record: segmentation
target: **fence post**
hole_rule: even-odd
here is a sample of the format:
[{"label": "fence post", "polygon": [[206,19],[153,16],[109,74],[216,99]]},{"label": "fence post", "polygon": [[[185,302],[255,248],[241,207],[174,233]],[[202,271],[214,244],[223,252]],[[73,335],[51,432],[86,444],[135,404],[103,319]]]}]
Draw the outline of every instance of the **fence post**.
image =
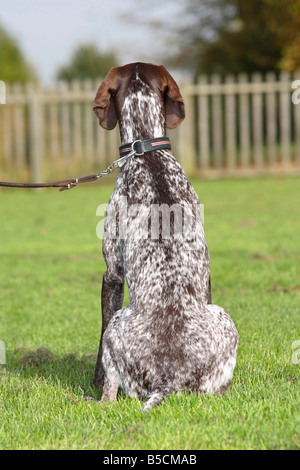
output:
[{"label": "fence post", "polygon": [[[12,166],[11,162],[13,151],[13,139],[12,116],[12,111],[10,106],[5,105],[3,111],[3,139],[4,163],[6,170]],[[9,97],[10,91],[10,86],[6,84],[6,92]]]},{"label": "fence post", "polygon": [[36,183],[40,182],[42,179],[42,141],[41,137],[42,123],[41,119],[42,117],[39,96],[38,92],[31,86],[27,87],[28,110],[29,112],[29,152],[30,172],[30,176],[31,182]]},{"label": "fence post", "polygon": [[83,154],[82,129],[82,125],[81,102],[80,98],[82,86],[82,82],[78,79],[74,79],[71,83],[71,90],[73,93],[74,98],[73,103],[73,130],[72,128],[73,145],[72,152],[74,155],[76,163],[79,163],[82,158]]},{"label": "fence post", "polygon": [[[266,131],[267,153],[267,157],[268,163],[270,168],[275,168],[276,164],[277,155],[276,144],[276,122],[277,118],[276,97],[276,91],[269,91],[266,95]],[[276,84],[276,76],[274,72],[268,72],[266,75],[266,82],[270,84]]]},{"label": "fence post", "polygon": [[189,89],[192,84],[191,80],[185,80],[181,88],[184,101],[185,105],[185,119],[181,124],[178,129],[179,140],[178,144],[179,156],[179,160],[188,176],[192,175],[195,171],[196,166],[195,143],[195,136],[194,131],[195,123],[194,100],[194,95]]},{"label": "fence post", "polygon": [[[223,133],[222,110],[222,95],[220,91],[214,91],[212,98],[212,144],[213,158],[212,156],[213,164],[213,168],[220,171],[223,166]],[[211,78],[211,83],[218,88],[221,83],[221,76],[217,74],[213,74]]]},{"label": "fence post", "polygon": [[[253,114],[252,113],[253,136],[254,165],[255,169],[258,173],[262,171],[264,164],[263,141],[263,96],[261,92],[254,91],[252,95],[252,106]],[[252,80],[253,84],[262,82],[262,74],[258,72],[252,75]]]},{"label": "fence post", "polygon": [[62,150],[63,160],[64,166],[69,166],[71,159],[71,137],[70,114],[70,104],[67,100],[68,96],[70,92],[70,83],[66,81],[58,81],[58,91],[60,96],[61,106],[61,118],[62,140]]},{"label": "fence post", "polygon": [[[26,145],[25,121],[24,110],[24,105],[16,105],[13,110],[13,124],[15,139],[15,162],[17,168],[23,170],[26,166],[26,157],[25,153]],[[16,82],[12,88],[13,92],[16,97],[22,97],[24,92],[21,84]]]},{"label": "fence post", "polygon": [[[209,98],[208,94],[204,94],[200,93],[198,100],[199,113],[198,124],[199,139],[200,157],[200,166],[201,170],[205,170],[209,169],[210,163],[210,139],[209,135],[210,131],[209,103]],[[198,82],[199,85],[207,85],[208,81],[206,75],[200,75]]]},{"label": "fence post", "polygon": [[228,170],[232,170],[236,169],[237,164],[236,145],[236,105],[235,101],[236,101],[235,95],[233,91],[235,82],[233,75],[227,75],[225,79],[225,85],[232,85],[232,91],[227,93],[225,97],[225,120],[226,142],[226,167]]},{"label": "fence post", "polygon": [[[295,161],[296,167],[300,167],[300,103],[298,104],[293,104],[294,116],[294,124],[295,144]],[[298,70],[295,74],[294,79],[296,80],[300,80],[300,70]]]},{"label": "fence post", "polygon": [[[84,108],[85,133],[84,131],[85,143],[85,156],[88,162],[93,162],[94,156],[93,132],[93,118],[92,99],[90,103],[86,98]],[[83,83],[83,90],[88,93],[93,91],[93,85],[92,80],[85,79]]]},{"label": "fence post", "polygon": [[[241,168],[244,170],[249,169],[250,163],[250,113],[249,98],[249,94],[245,92],[241,92],[239,96],[239,121],[240,143],[240,152]],[[249,82],[248,77],[246,73],[240,73],[238,76],[238,82],[241,84],[248,84]]]},{"label": "fence post", "polygon": [[[282,91],[279,96],[280,116],[280,128],[281,162],[283,169],[289,169],[291,161],[291,118],[290,114],[291,106],[291,97],[290,92],[291,88],[287,85],[286,91]],[[280,77],[280,81],[282,84],[290,82],[290,78],[288,72],[281,72]]]},{"label": "fence post", "polygon": [[[52,102],[47,106],[48,116],[47,124],[49,136],[49,151],[51,159],[51,165],[55,168],[57,165],[60,148],[59,141],[60,126],[59,117],[59,108],[58,104],[57,99],[54,98],[53,102]],[[52,93],[54,96],[58,94],[58,85],[55,81],[49,91],[50,97]]]}]

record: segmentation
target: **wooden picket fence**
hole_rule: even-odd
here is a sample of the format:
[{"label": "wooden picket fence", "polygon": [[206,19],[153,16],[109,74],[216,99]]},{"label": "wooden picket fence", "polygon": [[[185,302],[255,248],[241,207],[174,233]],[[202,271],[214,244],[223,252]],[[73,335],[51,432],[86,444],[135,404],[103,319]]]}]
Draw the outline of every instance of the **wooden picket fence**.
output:
[{"label": "wooden picket fence", "polygon": [[[273,72],[263,75],[257,73],[250,78],[244,74],[233,76],[200,76],[195,84],[187,80],[180,86],[186,107],[186,118],[176,130],[168,132],[174,153],[188,175],[197,174],[208,176],[300,173],[300,106],[292,103],[292,81],[300,78],[298,73],[292,78],[283,72],[278,78]],[[118,157],[118,148],[120,141],[118,129],[108,132],[101,128],[92,110],[92,104],[101,79],[95,81],[89,80],[57,83],[48,89],[39,89],[30,84],[25,87],[15,84],[6,86],[6,104],[0,105],[0,179],[7,175],[38,182],[55,176],[69,177],[78,176],[78,170],[85,174],[103,169]]]},{"label": "wooden picket fence", "polygon": [[200,168],[204,173],[212,170],[217,173],[238,174],[287,173],[295,173],[300,170],[300,105],[292,104],[292,83],[299,78],[299,73],[292,79],[287,73],[283,73],[277,78],[275,74],[270,72],[264,77],[259,73],[254,73],[250,80],[246,74],[240,74],[236,77],[228,75],[223,82],[218,74],[213,76],[209,79],[205,76],[199,77],[197,85],[190,86],[185,90],[189,95],[197,96],[198,108],[197,130],[199,139],[196,148]]}]

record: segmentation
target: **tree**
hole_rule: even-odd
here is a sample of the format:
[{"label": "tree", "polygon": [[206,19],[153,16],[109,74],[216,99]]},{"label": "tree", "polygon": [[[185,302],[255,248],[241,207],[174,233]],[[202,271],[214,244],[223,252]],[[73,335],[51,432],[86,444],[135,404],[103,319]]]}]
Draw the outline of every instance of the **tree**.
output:
[{"label": "tree", "polygon": [[187,0],[176,18],[180,18],[180,24],[175,19],[155,26],[169,31],[168,40],[169,49],[172,53],[167,60],[169,65],[206,73],[231,73],[275,70],[285,70],[293,72],[300,66],[300,0]]},{"label": "tree", "polygon": [[269,19],[270,28],[276,37],[277,44],[280,49],[281,53],[280,59],[277,65],[280,69],[290,71],[288,72],[293,72],[300,67],[300,0],[276,0],[278,1],[270,0],[265,0],[266,3],[273,12],[272,16]]},{"label": "tree", "polygon": [[277,69],[279,61],[281,57],[281,53],[276,36],[276,31],[270,27],[270,19],[272,12],[264,0],[251,0],[251,2],[247,2],[240,0],[225,0],[225,2],[233,7],[232,12],[232,17],[227,19],[217,32],[217,37],[215,41],[203,44],[201,57],[199,57],[198,68],[209,72],[225,72],[236,73],[242,71],[250,73],[257,71],[264,71]]},{"label": "tree", "polygon": [[116,66],[118,62],[116,55],[114,52],[103,53],[98,50],[97,46],[91,43],[87,43],[78,46],[74,51],[69,64],[66,65],[60,68],[57,73],[57,79],[70,80],[75,78],[82,79],[88,78],[93,79],[105,76],[110,68]]},{"label": "tree", "polygon": [[22,51],[15,38],[10,35],[2,25],[0,25],[0,80],[9,83],[15,82],[24,83],[30,81],[36,81],[37,77],[33,68],[27,61],[24,56]]},{"label": "tree", "polygon": [[231,4],[234,8],[234,13],[231,19],[220,28],[217,39],[211,43],[204,45],[198,64],[199,68],[206,71],[247,72],[275,70],[287,70],[291,72],[295,71],[300,65],[300,0],[252,0],[248,2],[241,0],[226,0],[226,4]]}]

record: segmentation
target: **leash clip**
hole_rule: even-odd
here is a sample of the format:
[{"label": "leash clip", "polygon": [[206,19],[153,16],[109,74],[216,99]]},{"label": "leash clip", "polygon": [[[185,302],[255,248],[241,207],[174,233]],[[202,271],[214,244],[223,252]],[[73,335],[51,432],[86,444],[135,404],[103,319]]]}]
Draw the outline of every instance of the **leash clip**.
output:
[{"label": "leash clip", "polygon": [[139,156],[144,154],[144,152],[140,153],[138,153],[134,146],[137,143],[142,142],[141,140],[137,140],[132,143],[131,148],[132,150],[127,154],[123,157],[121,157],[118,161],[117,159],[118,167],[120,168],[123,166],[128,159],[134,156]]},{"label": "leash clip", "polygon": [[145,152],[139,153],[138,152],[135,148],[135,144],[140,143],[142,143],[142,140],[138,139],[139,140],[135,140],[131,145],[131,151],[123,157],[121,157],[118,161],[117,159],[117,163],[120,169],[123,166],[128,159],[134,156],[139,156],[144,155]]}]

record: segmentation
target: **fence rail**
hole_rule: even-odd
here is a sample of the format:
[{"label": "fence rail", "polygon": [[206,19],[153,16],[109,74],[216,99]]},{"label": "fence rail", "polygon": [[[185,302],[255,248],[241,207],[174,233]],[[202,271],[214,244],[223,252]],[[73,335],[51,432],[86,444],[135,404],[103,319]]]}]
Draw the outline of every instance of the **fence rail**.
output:
[{"label": "fence rail", "polygon": [[[174,153],[188,174],[217,175],[229,174],[300,173],[300,105],[292,104],[292,81],[300,78],[300,72],[292,78],[284,72],[278,78],[273,72],[263,76],[257,72],[249,78],[246,74],[222,77],[218,75],[199,77],[196,83],[184,82],[180,86],[186,105],[186,119],[179,128],[169,133]],[[90,80],[57,83],[47,89],[38,89],[29,84],[25,88],[18,84],[6,85],[6,104],[0,105],[0,175],[25,175],[34,182],[41,181],[45,176],[63,173],[67,176],[73,176],[75,171],[101,170],[118,156],[119,136],[118,129],[108,132],[99,127],[97,118],[92,111],[92,105],[95,94],[101,80],[94,81]]]}]

